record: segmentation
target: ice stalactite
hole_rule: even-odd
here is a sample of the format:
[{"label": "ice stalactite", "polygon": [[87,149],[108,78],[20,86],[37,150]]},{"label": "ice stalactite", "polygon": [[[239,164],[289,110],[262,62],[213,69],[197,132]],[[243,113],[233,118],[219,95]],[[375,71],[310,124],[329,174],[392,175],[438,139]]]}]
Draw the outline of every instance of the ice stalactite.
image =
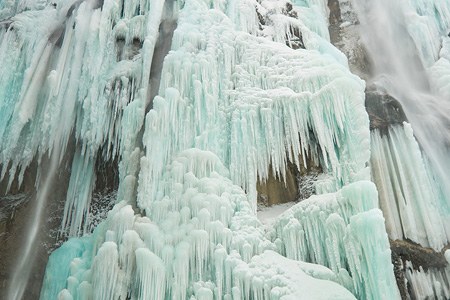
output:
[{"label": "ice stalactite", "polygon": [[[130,160],[142,153],[135,147],[144,119],[147,90],[153,48],[155,44],[164,6],[153,5],[149,10],[149,2],[115,1],[68,1],[44,1],[1,1],[0,10],[0,62],[2,66],[0,84],[0,154],[1,182],[7,182],[5,190],[21,185],[27,170],[37,165],[37,174],[50,178],[51,174],[45,174],[44,162],[49,156],[56,164],[53,169],[57,171],[66,167],[65,158],[73,156],[71,175],[61,229],[62,235],[74,236],[86,233],[91,195],[95,185],[97,161],[112,161],[120,157],[120,177],[129,183],[137,173],[135,165],[129,165]],[[29,234],[38,229],[42,219],[41,210],[36,210]],[[51,201],[60,201],[50,192],[45,194],[47,199],[32,199],[43,203],[37,205],[42,208]],[[132,195],[134,191],[120,189],[120,197]],[[37,177],[35,187],[39,196],[41,187]],[[32,263],[26,263],[24,268],[33,268]],[[37,246],[27,245],[23,248]]]},{"label": "ice stalactite", "polygon": [[[63,224],[72,235],[83,234],[82,224],[89,208],[90,191],[95,183],[92,176],[80,178],[87,168],[92,169],[98,154],[105,160],[135,151],[135,138],[143,123],[147,90],[152,54],[156,41],[164,3],[149,10],[149,4],[129,2],[105,1],[100,8],[95,1],[63,1],[55,7],[46,6],[41,10],[27,10],[8,19],[8,29],[1,31],[1,49],[4,54],[0,58],[2,64],[1,95],[2,100],[0,135],[3,142],[0,153],[2,164],[2,178],[7,174],[11,185],[17,174],[20,182],[26,169],[36,156],[38,160],[46,153],[51,153],[54,148],[61,148],[60,153],[64,153],[71,134],[77,139],[78,149],[73,166],[74,172],[80,168],[80,174],[73,174]],[[121,169],[126,170],[127,159],[123,159]],[[83,188],[86,192],[80,192],[77,188]]]},{"label": "ice stalactite", "polygon": [[450,231],[448,220],[450,216],[450,207],[444,192],[436,182],[428,163],[421,153],[419,146],[414,138],[410,124],[404,123],[404,126],[397,125],[389,129],[387,133],[383,134],[376,130],[372,133],[372,150],[371,167],[373,179],[378,187],[380,195],[380,204],[385,214],[387,231],[392,239],[409,239],[427,247],[431,247],[438,251],[448,244]]},{"label": "ice stalactite", "polygon": [[430,268],[425,271],[423,267],[415,268],[412,266],[411,262],[407,261],[406,264],[406,277],[411,287],[411,294],[415,296],[418,299],[436,298],[442,299],[446,299],[450,298],[450,288],[449,284],[450,272],[450,267],[444,268],[442,269]]},{"label": "ice stalactite", "polygon": [[[287,161],[300,165],[310,152],[314,160],[320,161],[333,180],[330,192],[356,179],[368,179],[368,170],[364,168],[368,156],[367,121],[361,99],[364,86],[356,77],[348,76],[348,70],[331,59],[327,62],[314,51],[295,51],[242,32],[231,30],[233,25],[225,15],[218,13],[210,18],[201,13],[205,8],[202,3],[193,2],[180,13],[179,26],[174,35],[173,49],[166,58],[162,75],[160,95],[155,98],[152,111],[147,115],[144,142],[148,154],[142,162],[151,165],[141,172],[142,188],[140,195],[153,199],[161,170],[173,154],[187,148],[195,147],[216,153],[230,170],[232,180],[242,186],[256,199],[256,178],[267,179],[270,162],[275,175],[283,177]],[[334,64],[332,68],[319,68],[327,63]],[[145,200],[139,198],[141,207],[146,207]],[[309,40],[322,40],[317,36],[311,36]],[[341,149],[340,144],[349,145]]]}]

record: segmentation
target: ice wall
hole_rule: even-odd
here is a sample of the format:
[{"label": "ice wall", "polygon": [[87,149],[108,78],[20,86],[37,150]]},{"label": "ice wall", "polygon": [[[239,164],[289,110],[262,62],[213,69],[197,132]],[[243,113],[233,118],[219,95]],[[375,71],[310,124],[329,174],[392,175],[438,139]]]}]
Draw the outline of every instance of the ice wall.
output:
[{"label": "ice wall", "polygon": [[378,208],[378,195],[375,185],[368,181],[359,181],[343,188],[336,193],[313,196],[288,210],[279,217],[271,234],[271,238],[277,246],[282,254],[289,258],[325,265],[338,274],[338,281],[356,295],[358,299],[393,299],[400,298],[392,269],[390,248],[384,224],[384,219],[381,212]]},{"label": "ice wall", "polygon": [[[358,78],[348,74],[348,70],[328,56],[323,57],[316,51],[295,51],[242,31],[237,31],[226,15],[213,11],[210,16],[199,13],[206,8],[197,3],[191,5],[187,3],[180,15],[179,26],[174,35],[172,50],[165,59],[159,96],[154,99],[153,109],[146,117],[145,134],[143,139],[147,155],[142,161],[144,170],[140,177],[140,194],[153,200],[158,182],[157,178],[173,154],[190,147],[213,151],[218,155],[230,171],[230,178],[252,195],[252,202],[256,202],[256,179],[266,180],[270,162],[275,175],[284,177],[286,161],[306,165],[305,159],[309,152],[315,161],[319,161],[333,181],[328,191],[333,191],[356,179],[368,179],[368,170],[364,168],[368,155],[367,120],[362,101],[364,84]],[[146,208],[145,199],[137,197],[141,208]],[[313,41],[323,39],[310,33]],[[306,46],[309,40],[304,36]],[[328,64],[330,68],[320,68]]]},{"label": "ice wall", "polygon": [[[144,217],[135,214],[131,206],[122,201],[110,212],[107,220],[99,226],[91,237],[71,240],[53,254],[47,270],[44,288],[40,299],[51,299],[57,297],[79,299],[114,299],[130,297],[134,299],[249,299],[256,296],[265,299],[279,299],[286,295],[305,297],[294,278],[301,276],[319,289],[308,293],[318,298],[331,299],[335,296],[342,299],[354,299],[351,293],[334,283],[324,281],[337,281],[335,273],[324,267],[296,264],[275,253],[262,251],[276,249],[275,245],[264,238],[264,233],[250,206],[247,196],[242,189],[220,174],[227,174],[227,170],[213,153],[191,149],[182,152],[164,172],[165,186],[160,189],[171,187],[171,192],[162,199],[152,203],[151,214]],[[70,264],[70,269],[60,267],[56,262]],[[285,276],[285,272],[293,272],[293,277]],[[324,292],[320,287],[333,290]],[[322,280],[316,282],[310,276]],[[275,280],[273,272],[278,273]],[[255,256],[262,253],[262,257]]]},{"label": "ice wall", "polygon": [[158,33],[158,28],[164,4],[148,9],[149,4],[129,2],[125,5],[114,1],[105,2],[100,9],[96,1],[60,1],[55,6],[49,5],[29,10],[33,5],[23,12],[3,21],[9,24],[0,32],[1,50],[0,62],[2,66],[0,87],[1,109],[0,123],[2,178],[8,173],[10,185],[18,172],[18,179],[20,183],[26,168],[34,159],[40,161],[43,155],[51,155],[55,152],[64,154],[70,138],[77,140],[77,153],[72,164],[72,175],[63,225],[70,235],[82,234],[83,220],[89,210],[90,190],[94,183],[93,170],[97,155],[107,160],[115,156],[123,155],[122,168],[126,169],[127,157],[124,153],[134,150],[133,137],[137,135],[143,122],[152,54]]},{"label": "ice wall", "polygon": [[[370,66],[364,74],[369,86],[366,102],[371,120],[371,163],[372,179],[378,188],[380,206],[386,219],[386,226],[393,251],[397,280],[403,297],[422,299],[433,297],[440,299],[448,299],[448,265],[443,258],[443,252],[448,246],[449,203],[448,192],[448,115],[448,56],[449,6],[447,1],[356,1],[340,0],[341,26],[339,30],[342,40],[338,41],[341,49],[350,55],[359,51],[360,47],[353,44],[362,43],[371,61],[356,56],[356,71],[365,70],[359,66]],[[410,123],[402,124],[407,119]]]},{"label": "ice wall", "polygon": [[[70,139],[77,141],[63,220],[63,230],[72,236],[85,234],[92,189],[95,183],[95,162],[99,157],[105,160],[119,157],[120,182],[115,207],[91,235],[71,239],[51,255],[40,299],[170,299],[299,299],[305,296],[305,285],[298,285],[298,279],[312,285],[307,296],[319,299],[398,298],[382,216],[376,208],[376,192],[369,182],[369,122],[364,107],[364,82],[349,72],[346,57],[329,43],[326,1],[296,1],[296,8],[286,1],[217,1],[187,0],[174,3],[161,1],[67,1],[49,5],[43,2],[23,9],[9,1],[0,7],[8,16],[0,20],[4,30],[0,30],[0,64],[6,66],[0,72],[0,125],[2,176],[20,179],[30,162],[53,153],[64,153]],[[326,175],[316,183],[316,192],[324,195],[311,198],[294,210],[302,211],[301,216],[282,217],[273,240],[267,239],[255,215],[257,179],[266,180],[271,167],[273,174],[283,178],[287,162],[306,165],[307,156],[320,164]],[[158,91],[150,90],[152,62],[161,24],[168,17],[177,19],[170,52],[165,57]],[[308,240],[292,244],[285,236],[298,234],[283,222],[296,222],[311,229]],[[303,260],[324,266],[316,266],[290,260]],[[323,236],[330,244],[323,244]]]},{"label": "ice wall", "polygon": [[409,239],[427,247],[431,247],[438,251],[448,244],[450,231],[449,223],[450,213],[450,207],[444,192],[433,177],[429,164],[425,160],[415,139],[410,125],[404,122],[404,126],[396,126],[389,129],[388,133],[382,134],[378,129],[371,134],[372,144],[372,152],[371,165],[373,180],[377,184],[380,195],[380,205],[385,213],[386,225],[389,234],[392,239]]}]

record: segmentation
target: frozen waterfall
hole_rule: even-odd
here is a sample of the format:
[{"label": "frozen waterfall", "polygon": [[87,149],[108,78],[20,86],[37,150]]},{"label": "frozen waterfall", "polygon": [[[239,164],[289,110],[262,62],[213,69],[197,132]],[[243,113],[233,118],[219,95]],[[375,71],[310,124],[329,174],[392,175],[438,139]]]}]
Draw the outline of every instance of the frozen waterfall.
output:
[{"label": "frozen waterfall", "polygon": [[[406,1],[392,5],[391,1],[302,0],[7,0],[0,2],[0,210],[0,237],[4,238],[1,280],[0,298],[11,299],[71,300],[148,299],[200,300],[301,299],[399,299],[405,296],[404,285],[410,287],[412,297],[450,297],[448,256],[443,254],[450,240],[449,152],[448,111],[450,57],[450,5],[435,1]],[[268,230],[258,220],[257,211],[263,197],[260,187],[267,183],[265,190],[297,188],[298,202],[279,216]],[[384,96],[398,99],[406,119],[376,122],[373,107],[387,107]],[[358,72],[351,54],[367,52],[373,72]],[[418,253],[432,253],[437,262],[419,266],[406,247],[414,247]],[[306,180],[308,192],[304,198],[298,194]],[[398,57],[398,41],[404,44]]]}]

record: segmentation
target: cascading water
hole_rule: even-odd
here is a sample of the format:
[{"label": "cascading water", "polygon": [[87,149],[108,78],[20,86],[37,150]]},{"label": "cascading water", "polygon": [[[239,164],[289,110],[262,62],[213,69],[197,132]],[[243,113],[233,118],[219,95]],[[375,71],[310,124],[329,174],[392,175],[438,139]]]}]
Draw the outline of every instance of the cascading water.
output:
[{"label": "cascading water", "polygon": [[51,196],[50,192],[56,181],[54,180],[57,172],[60,161],[59,151],[55,151],[51,157],[48,168],[44,174],[42,174],[42,181],[36,186],[37,192],[36,198],[31,200],[34,201],[32,217],[29,221],[28,228],[21,248],[18,252],[17,260],[15,267],[12,271],[11,283],[8,290],[7,299],[23,299],[24,294],[29,280],[30,280],[30,274],[35,265],[37,244],[39,241],[37,237],[43,221],[44,210],[48,200]]},{"label": "cascading water", "polygon": [[[408,119],[412,126],[416,137],[438,176],[438,180],[446,195],[450,195],[450,175],[448,171],[450,167],[450,100],[448,91],[437,88],[433,82],[434,76],[432,67],[440,57],[448,52],[450,24],[450,5],[444,1],[430,1],[426,3],[403,1],[392,1],[388,0],[368,1],[353,1],[361,23],[361,36],[373,62],[374,76],[371,83],[400,101]],[[449,196],[446,196],[448,202]]]}]

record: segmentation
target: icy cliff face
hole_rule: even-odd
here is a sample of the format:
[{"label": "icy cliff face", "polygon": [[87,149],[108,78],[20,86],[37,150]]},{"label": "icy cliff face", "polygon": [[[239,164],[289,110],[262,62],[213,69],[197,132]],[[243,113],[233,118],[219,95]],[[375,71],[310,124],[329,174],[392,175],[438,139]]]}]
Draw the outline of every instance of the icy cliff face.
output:
[{"label": "icy cliff face", "polygon": [[[443,254],[449,243],[449,228],[450,220],[448,190],[448,117],[447,68],[443,67],[448,61],[447,53],[450,12],[449,3],[440,1],[354,1],[340,0],[339,5],[341,15],[335,23],[340,26],[336,43],[349,57],[350,67],[367,80],[370,87],[366,94],[366,105],[371,121],[371,162],[372,180],[376,183],[379,194],[380,207],[383,211],[396,265],[396,276],[403,298],[409,297],[423,299],[429,297],[450,298],[448,274],[449,270]],[[371,63],[367,65],[365,57],[370,57]],[[366,72],[360,66],[371,66]]]},{"label": "icy cliff face", "polygon": [[[380,207],[387,213],[387,227],[391,238],[410,238],[437,249],[447,242],[445,215],[431,222],[428,217],[437,215],[436,208],[424,205],[418,192],[434,191],[434,180],[425,169],[416,180],[426,180],[428,191],[411,186],[412,203],[396,211],[388,200],[406,190],[400,186],[393,191],[386,189],[397,176],[412,176],[404,171],[382,173],[390,168],[383,135],[369,131],[369,120],[365,108],[365,82],[350,72],[346,56],[330,44],[327,1],[216,1],[196,0],[174,1],[63,0],[50,3],[43,1],[8,1],[0,3],[0,117],[0,148],[1,176],[7,189],[22,182],[25,173],[35,161],[37,165],[36,203],[35,229],[39,225],[57,170],[64,167],[61,162],[70,159],[71,165],[60,234],[71,238],[51,255],[40,295],[41,299],[395,299],[400,297],[395,280],[388,237]],[[270,174],[284,180],[289,164],[305,169],[311,161],[324,172],[313,183],[316,195],[300,203],[282,215],[267,234],[256,217],[257,182],[267,180]],[[97,181],[99,162],[117,161],[119,187],[113,200],[116,204],[92,232],[91,197]],[[410,157],[423,159],[411,131],[406,131],[409,148],[401,135],[393,144],[411,151]],[[12,280],[7,297],[20,298],[26,294],[26,280]],[[405,223],[402,213],[412,217],[419,207],[426,207],[417,223]],[[28,257],[35,241],[36,231],[31,230],[22,255]],[[22,278],[29,265],[23,258],[11,278]],[[437,190],[434,203],[446,203]],[[414,167],[427,169],[429,165],[421,160]],[[377,182],[381,197],[379,206],[377,189],[370,178]],[[410,271],[411,282],[420,275]],[[445,91],[445,84],[437,80],[440,89]],[[47,156],[48,163],[43,169],[42,162]],[[370,141],[377,151],[370,152]],[[348,7],[348,17],[355,18]]]}]

